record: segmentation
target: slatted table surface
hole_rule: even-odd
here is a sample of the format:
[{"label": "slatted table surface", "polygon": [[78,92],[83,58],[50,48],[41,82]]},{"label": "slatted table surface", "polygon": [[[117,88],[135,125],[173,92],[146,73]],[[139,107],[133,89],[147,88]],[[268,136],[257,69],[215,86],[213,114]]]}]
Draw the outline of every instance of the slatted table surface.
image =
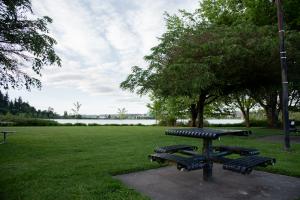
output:
[{"label": "slatted table surface", "polygon": [[168,135],[179,136],[190,137],[208,139],[217,139],[222,136],[228,135],[243,136],[249,136],[251,133],[251,131],[243,130],[235,130],[217,129],[197,128],[189,128],[187,129],[170,129],[165,132],[167,136]]}]

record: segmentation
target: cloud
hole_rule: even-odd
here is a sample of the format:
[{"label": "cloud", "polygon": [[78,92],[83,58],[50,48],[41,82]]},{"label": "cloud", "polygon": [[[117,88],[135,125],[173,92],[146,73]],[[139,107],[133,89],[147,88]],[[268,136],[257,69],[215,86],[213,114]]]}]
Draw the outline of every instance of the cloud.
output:
[{"label": "cloud", "polygon": [[79,81],[85,78],[83,77],[85,76],[78,74],[60,74],[62,75],[58,75],[51,78],[51,81],[55,82],[59,82],[60,83],[66,81]]},{"label": "cloud", "polygon": [[87,91],[92,92],[96,94],[104,94],[111,93],[115,91],[115,88],[114,87],[110,87],[105,85],[92,84],[88,83],[90,84],[86,84],[81,86],[83,91]]},{"label": "cloud", "polygon": [[139,97],[141,98],[139,98],[131,96],[124,96],[126,97],[118,98],[115,100],[118,102],[123,102],[138,103],[146,104],[149,102],[144,98]]},{"label": "cloud", "polygon": [[163,11],[174,13],[179,9],[185,8],[189,10],[195,9],[198,4],[198,0],[187,0],[183,1],[179,0],[121,0],[103,0],[99,1],[91,0],[32,0],[33,8],[36,15],[42,16],[46,15],[51,17],[54,20],[50,27],[51,34],[58,42],[56,49],[62,60],[62,67],[44,67],[42,79],[44,87],[69,88],[76,89],[86,94],[94,96],[100,95],[107,98],[116,97],[120,101],[133,103],[140,102],[146,103],[147,99],[141,100],[138,96],[122,91],[119,87],[120,82],[124,80],[130,72],[133,65],[146,66],[143,57],[150,52],[150,48],[158,43],[157,38],[165,31]]}]

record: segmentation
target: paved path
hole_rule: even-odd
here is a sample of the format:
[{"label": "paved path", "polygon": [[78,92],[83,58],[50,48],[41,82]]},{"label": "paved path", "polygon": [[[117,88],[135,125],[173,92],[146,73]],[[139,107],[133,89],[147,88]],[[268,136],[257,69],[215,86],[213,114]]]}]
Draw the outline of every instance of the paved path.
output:
[{"label": "paved path", "polygon": [[[270,142],[273,142],[284,143],[284,135],[275,135],[271,136],[267,136],[258,138],[258,140]],[[292,144],[295,143],[297,144],[298,143],[299,145],[300,141],[300,135],[298,132],[297,135],[290,135],[290,140]]]},{"label": "paved path", "polygon": [[249,175],[243,175],[228,171],[222,169],[221,165],[214,165],[214,169],[213,174],[214,178],[212,182],[203,182],[202,177],[202,170],[198,170],[190,172],[181,172],[177,170],[175,166],[165,167],[151,170],[115,176],[120,180],[131,188],[133,188],[154,200],[236,200],[244,199],[251,200],[292,200],[300,197],[300,178],[291,177],[263,172],[254,171]]}]

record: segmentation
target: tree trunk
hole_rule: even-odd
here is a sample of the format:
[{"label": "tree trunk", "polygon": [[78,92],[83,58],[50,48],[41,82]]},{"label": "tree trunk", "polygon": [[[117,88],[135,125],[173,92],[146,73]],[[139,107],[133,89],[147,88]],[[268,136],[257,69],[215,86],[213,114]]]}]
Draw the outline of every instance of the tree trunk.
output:
[{"label": "tree trunk", "polygon": [[265,111],[265,115],[266,113],[268,127],[273,128],[278,128],[278,124],[279,120],[278,117],[280,109],[277,108],[278,104],[280,104],[280,102],[278,102],[278,93],[277,91],[273,91],[266,94],[267,95],[263,98],[256,98],[257,101],[260,105]]},{"label": "tree trunk", "polygon": [[244,117],[246,127],[249,128],[250,126],[250,110],[248,108],[245,110],[240,110],[242,111],[243,119]]},{"label": "tree trunk", "polygon": [[270,106],[268,106],[265,110],[267,117],[267,119],[268,127],[273,128],[278,128],[278,113],[276,107],[275,108]]},{"label": "tree trunk", "polygon": [[278,121],[279,123],[278,114],[279,114],[278,111],[277,107],[278,101],[278,94],[277,92],[273,92],[271,93],[270,93],[267,99],[267,105],[265,107],[266,116],[267,116],[268,127],[273,128],[278,128]]},{"label": "tree trunk", "polygon": [[196,104],[191,104],[191,105],[190,109],[191,113],[192,127],[196,127],[196,122],[198,114],[197,108]]},{"label": "tree trunk", "polygon": [[203,122],[204,118],[204,107],[206,98],[206,94],[200,94],[199,99],[197,104],[198,116],[198,128],[203,128],[204,124]]}]

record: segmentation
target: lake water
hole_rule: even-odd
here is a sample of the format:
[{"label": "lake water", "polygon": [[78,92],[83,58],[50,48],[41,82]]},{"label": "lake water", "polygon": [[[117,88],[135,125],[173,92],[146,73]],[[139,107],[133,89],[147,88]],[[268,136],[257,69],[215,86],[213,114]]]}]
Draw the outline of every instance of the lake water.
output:
[{"label": "lake water", "polygon": [[[66,123],[73,123],[71,124],[78,123],[93,124],[93,123],[102,125],[109,124],[136,124],[151,125],[156,124],[156,120],[152,119],[126,119],[122,120],[114,119],[53,119],[56,121],[63,124]],[[241,119],[207,119],[207,121],[211,124],[231,124],[240,123],[244,121]],[[188,120],[178,120],[178,122],[188,122]]]}]

